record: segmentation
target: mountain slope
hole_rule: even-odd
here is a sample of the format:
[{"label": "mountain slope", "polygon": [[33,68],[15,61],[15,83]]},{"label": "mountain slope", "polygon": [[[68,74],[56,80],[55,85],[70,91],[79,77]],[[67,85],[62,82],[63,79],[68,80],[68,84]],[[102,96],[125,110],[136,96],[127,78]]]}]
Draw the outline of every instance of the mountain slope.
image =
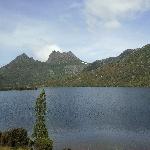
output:
[{"label": "mountain slope", "polygon": [[[63,61],[62,57],[59,59],[55,60],[55,63],[51,62],[44,62],[36,61],[32,58],[30,58],[25,54],[23,54],[19,56],[7,65],[1,68],[0,69],[0,88],[11,88],[22,87],[27,86],[32,87],[44,85],[50,80],[55,80],[59,81],[68,76],[78,73],[83,70],[85,66],[77,57],[75,61],[74,61],[62,63],[60,65],[60,60]],[[75,55],[74,58],[76,57]],[[78,59],[78,63],[77,61]]]},{"label": "mountain slope", "polygon": [[81,86],[144,86],[149,87],[150,85],[150,45],[147,45],[143,47],[138,49],[131,50],[127,50],[117,57],[106,59],[101,61],[97,61],[91,64],[86,68],[85,68],[83,72],[77,76],[74,76],[74,78],[71,78],[67,81],[65,81],[66,85]]},{"label": "mountain slope", "polygon": [[1,68],[0,71],[0,77],[1,87],[13,87],[25,85],[39,84],[42,80],[42,82],[48,78],[48,72],[50,71],[48,66],[41,62],[37,61],[36,62],[33,58],[29,58],[26,54],[23,54],[19,56],[14,60],[7,65]]}]

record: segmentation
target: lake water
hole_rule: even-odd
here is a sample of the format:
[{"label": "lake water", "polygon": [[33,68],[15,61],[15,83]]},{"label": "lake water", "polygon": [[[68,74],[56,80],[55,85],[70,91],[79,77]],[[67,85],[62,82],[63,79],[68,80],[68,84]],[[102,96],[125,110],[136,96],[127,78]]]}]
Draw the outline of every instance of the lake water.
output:
[{"label": "lake water", "polygon": [[[150,148],[150,88],[46,88],[47,100],[48,111],[47,116],[47,126],[49,130],[50,135],[55,142],[54,150],[61,150],[65,147],[73,148],[71,150],[149,150]],[[31,133],[34,121],[34,107],[35,101],[41,90],[35,91],[0,91],[0,130],[5,130],[11,128],[18,127],[22,127],[27,129]]]}]

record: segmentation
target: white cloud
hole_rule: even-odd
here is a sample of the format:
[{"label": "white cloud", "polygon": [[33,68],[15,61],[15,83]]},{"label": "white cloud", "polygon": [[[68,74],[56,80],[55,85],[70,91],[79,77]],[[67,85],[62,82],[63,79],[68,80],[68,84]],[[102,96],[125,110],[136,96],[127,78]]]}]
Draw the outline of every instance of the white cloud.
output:
[{"label": "white cloud", "polygon": [[56,51],[60,51],[61,53],[61,51],[60,47],[54,44],[48,44],[46,45],[42,45],[41,47],[35,48],[34,48],[33,52],[34,58],[35,58],[42,61],[46,61],[48,58],[51,52],[55,50]]},{"label": "white cloud", "polygon": [[87,21],[88,24],[91,29],[92,26],[92,28],[96,26],[97,27],[103,26],[107,28],[118,28],[124,20],[134,18],[135,16],[148,10],[150,10],[150,0],[86,0],[85,3],[85,10]]},{"label": "white cloud", "polygon": [[[18,54],[18,55],[24,52],[31,56],[32,56],[36,59],[43,61],[47,60],[49,55],[53,50],[60,51],[61,51],[59,46],[53,41],[52,37],[54,37],[51,27],[48,23],[32,20],[24,20],[19,23],[17,23],[15,27],[11,32],[7,32],[0,29],[0,45],[6,49],[10,51]],[[51,34],[49,33],[50,31],[51,33]]]}]

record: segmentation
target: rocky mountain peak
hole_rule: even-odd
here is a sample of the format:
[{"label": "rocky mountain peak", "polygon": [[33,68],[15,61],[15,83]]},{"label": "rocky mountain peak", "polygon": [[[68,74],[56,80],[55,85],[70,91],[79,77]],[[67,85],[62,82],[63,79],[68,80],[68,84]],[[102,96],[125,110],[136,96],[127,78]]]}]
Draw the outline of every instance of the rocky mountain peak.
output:
[{"label": "rocky mountain peak", "polygon": [[26,56],[28,55],[24,53],[20,55],[16,58],[21,59],[28,59],[30,57]]},{"label": "rocky mountain peak", "polygon": [[67,53],[67,54],[73,57],[77,57],[70,51],[68,52]]},{"label": "rocky mountain peak", "polygon": [[26,54],[24,53],[20,55],[15,58],[11,63],[12,65],[12,63],[25,62],[30,62],[28,61],[33,62],[35,61],[31,56],[31,58]]},{"label": "rocky mountain peak", "polygon": [[48,61],[47,59],[47,63],[58,64],[64,63],[77,62],[81,62],[81,60],[74,55],[71,51],[67,52],[65,52],[53,51],[49,56]]}]

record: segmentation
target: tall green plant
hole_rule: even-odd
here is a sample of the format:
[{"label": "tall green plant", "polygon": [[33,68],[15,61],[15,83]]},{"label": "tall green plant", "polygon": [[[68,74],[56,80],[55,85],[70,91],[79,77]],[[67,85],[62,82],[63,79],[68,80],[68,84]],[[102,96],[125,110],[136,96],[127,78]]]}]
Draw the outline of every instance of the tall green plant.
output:
[{"label": "tall green plant", "polygon": [[33,131],[34,146],[35,146],[37,150],[52,150],[52,144],[53,146],[52,140],[49,139],[48,132],[46,125],[46,113],[47,109],[46,104],[46,97],[45,90],[43,89],[40,94],[36,101],[35,110],[35,115],[36,119]]}]

